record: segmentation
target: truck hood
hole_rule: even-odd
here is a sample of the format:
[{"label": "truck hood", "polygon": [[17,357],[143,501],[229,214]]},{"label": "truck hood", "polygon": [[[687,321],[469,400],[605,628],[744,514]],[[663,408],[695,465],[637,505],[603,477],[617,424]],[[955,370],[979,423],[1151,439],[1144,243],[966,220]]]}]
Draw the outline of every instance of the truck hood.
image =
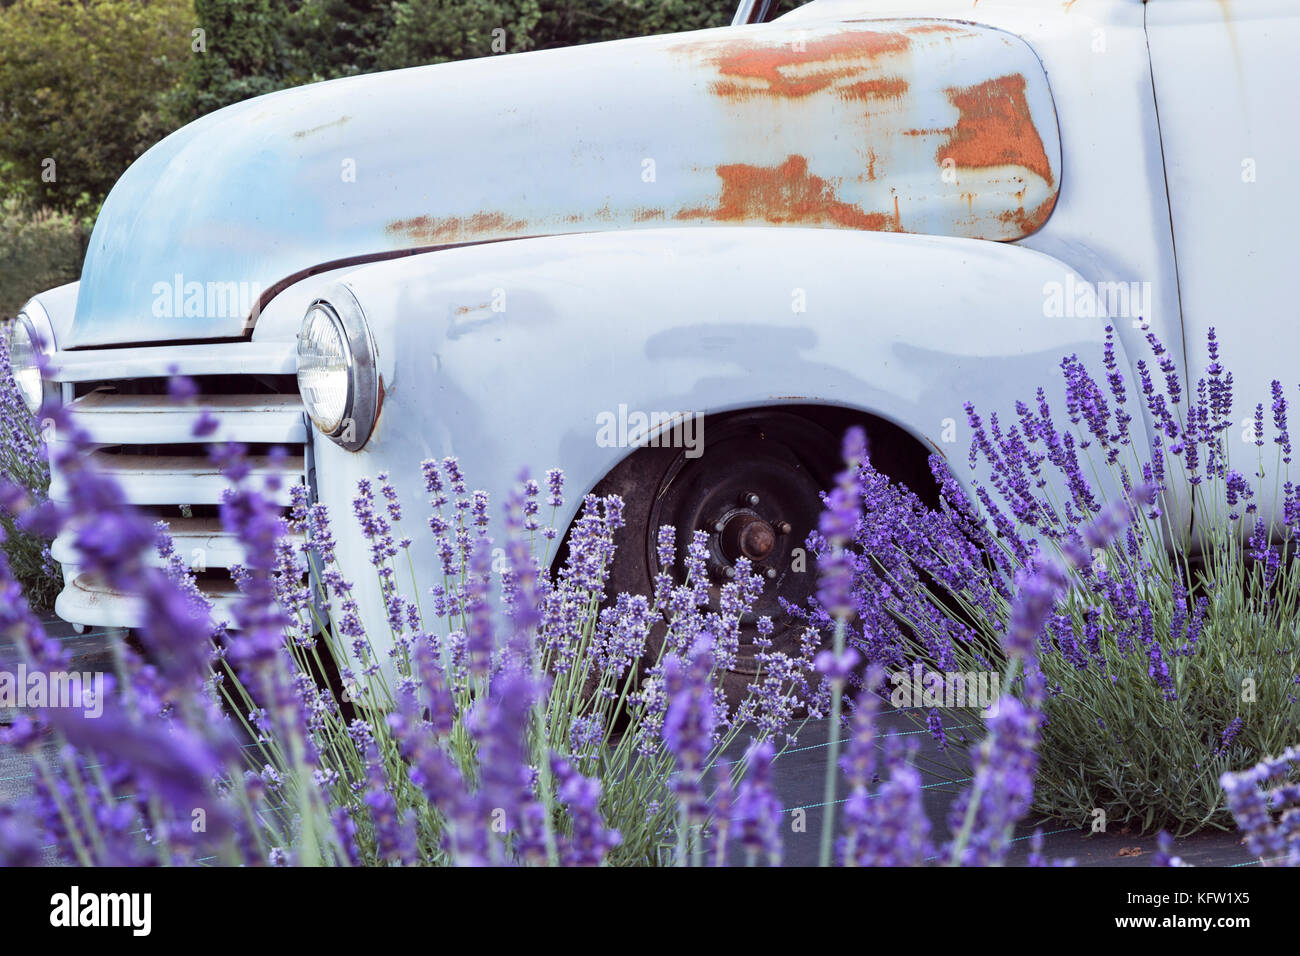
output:
[{"label": "truck hood", "polygon": [[784,224],[1014,240],[1036,230],[1052,211],[1060,177],[1060,149],[1051,97],[1042,67],[1025,42],[1002,31],[954,21],[879,20],[729,28],[452,63],[332,81],[267,95],[214,112],[164,139],[128,169],[107,198],[91,237],[68,347],[240,337],[249,333],[261,305],[289,280],[319,268],[425,248],[526,236],[664,225]]}]

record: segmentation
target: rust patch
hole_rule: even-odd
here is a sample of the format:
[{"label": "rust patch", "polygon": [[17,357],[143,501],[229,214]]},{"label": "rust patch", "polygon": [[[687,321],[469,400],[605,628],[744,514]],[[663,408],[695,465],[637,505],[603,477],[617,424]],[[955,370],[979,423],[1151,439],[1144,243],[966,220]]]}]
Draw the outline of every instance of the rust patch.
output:
[{"label": "rust patch", "polygon": [[965,34],[969,32],[962,27],[947,23],[939,22],[924,24],[911,27],[908,32],[914,34],[937,33],[956,33]]},{"label": "rust patch", "polygon": [[477,213],[468,217],[451,217],[437,218],[422,216],[395,221],[388,224],[385,230],[387,234],[404,237],[420,245],[434,245],[450,242],[463,241],[494,234],[522,232],[528,224],[523,220],[510,219],[502,212]]},{"label": "rust patch", "polygon": [[748,41],[735,41],[723,44],[715,60],[719,72],[725,79],[712,84],[711,89],[717,95],[729,98],[764,96],[800,98],[825,90],[837,81],[858,75],[866,63],[883,56],[905,52],[910,48],[910,40],[905,33],[855,30],[812,39],[797,48],[793,46],[756,46]]},{"label": "rust patch", "polygon": [[667,217],[665,211],[661,209],[640,209],[633,213],[633,221],[637,223],[663,220]]},{"label": "rust patch", "polygon": [[1021,231],[1021,238],[1029,235],[1041,228],[1053,211],[1058,196],[1054,193],[1032,211],[1028,212],[1022,207],[999,214],[999,220],[1005,223],[1016,225]]},{"label": "rust patch", "polygon": [[941,165],[945,159],[952,159],[958,167],[983,168],[1005,165],[1018,165],[1040,175],[1050,186],[1055,184],[1044,146],[1031,117],[1025,95],[1026,80],[1022,74],[1011,74],[964,88],[950,88],[946,92],[950,101],[959,111],[959,118],[947,143],[939,148],[935,158]]},{"label": "rust patch", "polygon": [[831,183],[809,172],[807,159],[800,155],[792,155],[776,167],[767,167],[744,164],[727,164],[716,167],[723,186],[716,208],[683,209],[674,216],[677,220],[704,219],[733,222],[754,221],[816,225],[832,224],[852,228],[875,231],[887,231],[897,220],[883,213],[867,212],[853,204],[839,200]]},{"label": "rust patch", "polygon": [[841,97],[846,100],[870,101],[880,99],[898,100],[906,96],[909,86],[907,81],[899,77],[891,77],[852,83],[838,90]]}]

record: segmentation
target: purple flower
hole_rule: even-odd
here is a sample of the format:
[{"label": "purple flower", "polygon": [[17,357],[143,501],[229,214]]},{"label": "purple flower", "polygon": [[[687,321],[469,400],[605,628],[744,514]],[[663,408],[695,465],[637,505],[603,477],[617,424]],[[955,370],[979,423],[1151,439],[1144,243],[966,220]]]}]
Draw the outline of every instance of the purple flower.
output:
[{"label": "purple flower", "polygon": [[732,819],[740,835],[740,840],[751,864],[762,852],[771,866],[780,866],[783,854],[783,808],[772,786],[772,766],[775,756],[775,749],[771,741],[751,742],[745,756],[747,772],[736,793]]}]

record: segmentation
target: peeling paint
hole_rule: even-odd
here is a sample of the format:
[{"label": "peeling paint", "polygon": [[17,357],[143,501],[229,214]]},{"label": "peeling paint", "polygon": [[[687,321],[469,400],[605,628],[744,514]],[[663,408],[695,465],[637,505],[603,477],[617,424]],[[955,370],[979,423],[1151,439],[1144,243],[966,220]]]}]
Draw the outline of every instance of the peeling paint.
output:
[{"label": "peeling paint", "polygon": [[792,155],[776,167],[765,167],[739,163],[717,166],[717,173],[723,184],[717,207],[683,209],[675,215],[678,220],[705,219],[728,222],[763,221],[774,223],[812,225],[831,225],[875,231],[890,229],[890,217],[878,212],[868,212],[853,204],[840,200],[830,182],[809,172],[807,157]]},{"label": "peeling paint", "polygon": [[966,88],[950,88],[946,93],[959,112],[959,118],[949,141],[938,150],[936,158],[940,164],[950,157],[959,168],[984,168],[1008,165],[1018,165],[1036,173],[1050,186],[1054,185],[1054,179],[1042,140],[1031,116],[1025,96],[1026,80],[1022,74],[1010,74]]},{"label": "peeling paint", "polygon": [[384,229],[388,235],[401,238],[419,245],[435,245],[461,241],[468,241],[489,234],[521,233],[527,229],[527,221],[519,219],[511,219],[503,212],[484,212],[465,217],[451,217],[437,218],[426,216],[397,220],[388,224]]},{"label": "peeling paint", "polygon": [[863,81],[847,85],[838,91],[841,97],[847,100],[853,99],[869,102],[875,99],[883,99],[900,100],[907,94],[909,87],[908,81],[900,77],[890,77]]},{"label": "peeling paint", "polygon": [[1038,230],[1050,216],[1054,208],[1057,197],[1056,193],[1052,193],[1050,197],[1030,212],[1026,212],[1022,206],[1014,210],[1009,210],[1000,214],[999,219],[1004,222],[1017,226],[1025,236]]},{"label": "peeling paint", "polygon": [[909,49],[911,40],[906,33],[868,30],[849,30],[786,45],[776,46],[754,43],[748,39],[722,44],[721,48],[711,47],[713,61],[723,79],[713,83],[709,89],[718,96],[734,99],[758,96],[801,98],[825,90],[840,80],[858,76],[865,64],[887,55],[903,53]]}]

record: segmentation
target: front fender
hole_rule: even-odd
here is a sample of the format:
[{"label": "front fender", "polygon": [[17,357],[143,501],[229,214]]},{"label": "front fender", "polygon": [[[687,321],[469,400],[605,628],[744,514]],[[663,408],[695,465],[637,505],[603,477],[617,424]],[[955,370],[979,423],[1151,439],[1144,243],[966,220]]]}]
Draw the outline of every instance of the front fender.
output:
[{"label": "front fender", "polygon": [[[1044,286],[1074,272],[1057,259],[1024,248],[976,240],[815,230],[714,228],[657,230],[541,238],[449,250],[369,265],[343,278],[362,306],[374,333],[383,385],[382,411],[370,442],[356,454],[314,435],[317,493],[337,517],[347,514],[357,479],[387,470],[401,493],[422,586],[431,582],[435,558],[420,530],[427,511],[419,467],[421,459],[456,455],[474,487],[486,489],[498,504],[525,465],[537,476],[550,467],[564,468],[570,500],[556,521],[567,525],[584,493],[630,450],[602,435],[602,421],[642,412],[710,413],[742,407],[814,402],[853,407],[888,419],[945,455],[964,458],[970,437],[962,404],[969,399],[1009,420],[1015,403],[1043,385],[1054,408],[1062,409],[1059,360],[1073,352],[1100,373],[1104,320],[1046,317]],[[339,549],[372,614],[380,608],[363,547]],[[953,469],[968,487],[985,476],[958,459]],[[1135,442],[1146,447],[1141,415],[1134,415]],[[356,523],[335,518],[351,535]]]}]

